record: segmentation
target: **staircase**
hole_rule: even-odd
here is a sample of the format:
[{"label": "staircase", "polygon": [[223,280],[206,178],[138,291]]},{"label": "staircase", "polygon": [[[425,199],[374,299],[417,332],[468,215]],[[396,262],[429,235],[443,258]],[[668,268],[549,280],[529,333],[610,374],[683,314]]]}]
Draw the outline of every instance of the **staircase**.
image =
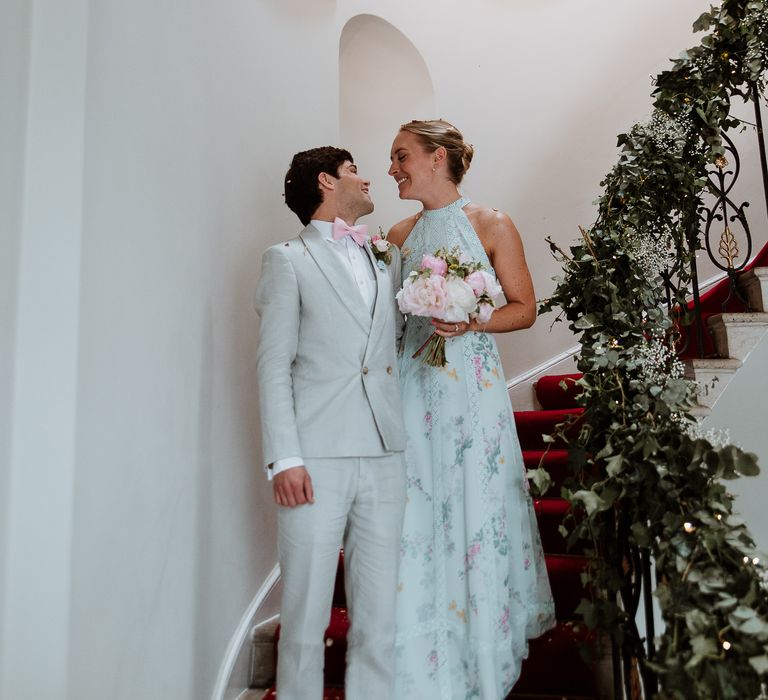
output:
[{"label": "staircase", "polygon": [[[554,443],[547,448],[542,436],[552,434],[556,425],[582,412],[575,402],[574,380],[580,375],[545,376],[536,383],[535,393],[542,410],[515,412],[515,418],[526,468],[537,468],[541,461],[555,482],[548,494],[534,503],[556,606],[557,626],[538,639],[531,641],[528,658],[524,661],[520,678],[507,700],[604,700],[611,697],[611,662],[606,647],[578,621],[575,609],[586,594],[580,576],[586,561],[580,551],[568,551],[558,528],[568,509],[568,503],[557,496],[568,469],[568,453],[563,444]],[[681,356],[686,368],[686,376],[699,382],[702,388],[696,413],[705,415],[754,346],[768,330],[768,249],[767,245],[738,280],[739,287],[748,300],[749,311],[744,311],[737,300],[730,299],[723,310],[728,292],[728,280],[724,279],[701,296],[702,317],[710,333],[705,333],[705,358],[693,357],[697,344],[691,339]],[[349,625],[345,602],[342,552],[339,562],[331,616],[326,633],[325,676],[326,680],[325,700],[344,700],[343,689],[347,633]],[[274,700],[275,658],[280,625],[258,627],[252,639],[251,690],[239,700]],[[593,661],[585,662],[583,651],[588,650]]]},{"label": "staircase", "polygon": [[[534,501],[556,607],[557,626],[530,644],[529,655],[523,664],[520,678],[508,700],[594,700],[608,697],[604,687],[610,683],[610,658],[600,653],[594,637],[578,620],[575,610],[585,593],[580,577],[586,561],[580,552],[568,551],[558,528],[568,508],[567,502],[557,497],[568,467],[568,456],[564,445],[555,443],[547,453],[542,436],[552,434],[557,424],[581,412],[574,401],[573,378],[578,375],[544,377],[537,384],[536,393],[543,410],[516,412],[515,416],[525,464],[530,468],[538,467],[541,460],[555,482],[547,497]],[[326,633],[325,672],[326,683],[325,700],[343,700],[346,642],[349,625],[345,602],[342,552],[339,561],[331,616]],[[247,700],[275,700],[275,687],[263,690],[274,683],[275,658],[279,627],[261,628],[253,640],[253,656],[251,666],[251,690]],[[583,660],[579,647],[590,647],[597,661],[589,663]]]},{"label": "staircase", "polygon": [[702,417],[707,414],[748,355],[768,330],[768,245],[766,245],[738,278],[737,285],[741,294],[747,301],[748,311],[735,295],[729,298],[729,279],[723,279],[701,296],[701,306],[702,321],[708,332],[703,333],[703,359],[697,356],[697,343],[690,328],[682,329],[682,347],[681,357],[685,366],[685,376],[698,382],[700,387],[696,414]]}]

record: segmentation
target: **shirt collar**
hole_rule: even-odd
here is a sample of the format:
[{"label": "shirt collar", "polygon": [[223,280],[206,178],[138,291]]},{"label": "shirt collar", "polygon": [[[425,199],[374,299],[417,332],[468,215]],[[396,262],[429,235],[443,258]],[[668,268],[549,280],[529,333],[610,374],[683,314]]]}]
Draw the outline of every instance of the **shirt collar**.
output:
[{"label": "shirt collar", "polygon": [[312,219],[310,222],[320,233],[323,238],[332,242],[334,242],[332,230],[333,226],[333,222],[321,220]]}]

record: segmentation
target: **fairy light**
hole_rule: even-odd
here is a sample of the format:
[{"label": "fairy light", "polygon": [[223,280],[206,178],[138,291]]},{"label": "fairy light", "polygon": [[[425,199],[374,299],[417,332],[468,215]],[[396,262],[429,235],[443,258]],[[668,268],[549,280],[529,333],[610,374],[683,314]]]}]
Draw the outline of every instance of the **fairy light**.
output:
[{"label": "fairy light", "polygon": [[726,640],[722,642],[722,648],[726,651],[730,650],[731,648],[731,643]]},{"label": "fairy light", "polygon": [[683,526],[683,530],[684,529],[686,533],[693,533],[696,529],[696,527],[690,522],[685,522]]},{"label": "fairy light", "polygon": [[743,563],[747,564],[750,563],[750,559],[748,556],[744,556],[743,559]]}]

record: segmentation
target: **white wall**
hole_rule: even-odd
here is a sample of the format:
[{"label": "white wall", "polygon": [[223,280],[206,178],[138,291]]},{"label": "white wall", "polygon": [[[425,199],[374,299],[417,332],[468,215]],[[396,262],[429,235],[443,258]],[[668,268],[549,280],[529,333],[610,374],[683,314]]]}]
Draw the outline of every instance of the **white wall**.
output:
[{"label": "white wall", "polygon": [[[79,269],[82,203],[83,99],[85,82],[86,0],[62,6],[54,0],[40,0],[31,7],[28,84],[18,94],[27,93],[24,158],[17,175],[23,185],[18,259],[12,417],[3,610],[3,654],[0,660],[0,696],[17,699],[30,692],[41,698],[61,695],[68,682],[67,645],[71,583],[71,524],[75,446]],[[18,46],[22,58],[29,35],[22,20]],[[45,672],[36,662],[45,658]]]},{"label": "white wall", "polygon": [[[479,202],[509,210],[523,233],[539,296],[544,296],[556,271],[542,238],[549,233],[565,244],[591,219],[599,179],[615,160],[615,135],[649,110],[649,76],[692,40],[688,26],[702,8],[697,0],[607,3],[534,2],[416,3],[404,0],[234,0],[230,3],[79,1],[64,8],[54,0],[12,1],[0,37],[14,108],[0,116],[12,157],[0,164],[0,178],[22,188],[2,190],[3,242],[12,253],[2,257],[2,321],[18,329],[0,339],[0,397],[13,380],[16,404],[0,399],[0,456],[13,436],[9,476],[0,475],[0,595],[2,700],[37,697],[77,700],[194,700],[210,697],[221,659],[242,615],[275,562],[274,507],[261,471],[254,356],[258,325],[250,301],[265,247],[298,231],[298,222],[282,203],[282,179],[293,152],[340,140],[340,40],[343,28],[360,12],[379,15],[413,44],[434,89],[434,114],[405,114],[415,102],[398,103],[408,60],[389,63],[386,51],[370,51],[376,91],[392,100],[368,134],[357,123],[344,128],[372,180],[377,209],[367,222],[387,228],[413,204],[400,204],[386,174],[390,144],[398,124],[406,118],[440,116],[455,121],[478,151],[464,191]],[[507,374],[517,375],[574,344],[562,327],[551,335],[544,319],[535,328],[503,339]],[[33,12],[29,69],[25,39],[30,6]],[[343,89],[354,90],[354,71]]]},{"label": "white wall", "polygon": [[765,372],[768,365],[768,335],[765,335],[758,345],[753,349],[716,402],[711,412],[703,422],[702,429],[727,429],[731,441],[748,451],[756,454],[763,472],[756,477],[746,477],[727,483],[728,489],[736,495],[735,509],[744,519],[753,536],[758,547],[764,556],[768,555],[768,513],[765,508],[768,501],[768,432],[766,428],[766,401],[768,397],[768,377]]},{"label": "white wall", "polygon": [[298,223],[281,202],[282,178],[294,149],[338,139],[337,105],[336,53],[326,50],[330,8],[296,11],[295,2],[263,3],[206,4],[101,3],[92,9],[88,104],[80,381],[72,615],[83,622],[72,629],[72,698],[209,698],[225,648],[246,607],[275,561],[274,512],[260,465],[256,385],[253,371],[257,321],[251,302],[263,248],[296,232]]},{"label": "white wall", "polygon": [[[378,15],[405,34],[422,56],[434,85],[435,113],[408,114],[406,118],[443,117],[456,124],[476,149],[472,166],[462,191],[476,202],[508,211],[521,231],[538,298],[545,298],[554,288],[551,278],[560,272],[544,240],[550,234],[563,248],[579,237],[578,225],[591,225],[595,215],[594,201],[600,192],[599,182],[617,160],[616,135],[651,114],[650,76],[669,66],[669,59],[697,42],[690,25],[706,7],[698,0],[607,3],[601,0],[526,2],[477,1],[473,3],[415,2],[408,0],[338,0],[337,26],[340,32],[348,18],[362,12]],[[540,318],[533,328],[499,338],[507,376],[514,376],[574,345],[572,337],[562,323],[549,330],[552,316]],[[366,163],[377,208],[368,221],[386,228],[412,209],[395,201],[396,188],[387,174],[389,150],[398,122],[381,131],[378,120],[365,145],[366,152],[380,152],[377,170]],[[388,80],[381,80],[376,89],[390,101],[387,110],[400,107],[400,71],[390,71]],[[754,204],[747,213],[757,221],[765,221],[758,180],[743,196]],[[756,143],[745,135],[744,165],[756,166]],[[756,227],[757,239],[766,241],[766,227]],[[371,90],[363,85],[363,97]]]},{"label": "white wall", "polygon": [[5,617],[3,601],[5,596],[6,570],[6,553],[9,521],[8,517],[10,478],[9,464],[11,451],[13,384],[18,272],[22,200],[22,187],[27,96],[30,8],[24,0],[8,1],[5,6],[0,25],[0,153],[4,154],[0,159],[0,275],[0,393],[0,659],[3,659]]}]

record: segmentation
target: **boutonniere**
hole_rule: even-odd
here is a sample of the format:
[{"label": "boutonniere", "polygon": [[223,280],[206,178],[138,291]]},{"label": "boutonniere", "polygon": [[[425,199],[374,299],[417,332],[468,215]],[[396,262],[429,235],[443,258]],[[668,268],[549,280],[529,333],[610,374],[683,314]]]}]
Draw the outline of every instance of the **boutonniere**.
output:
[{"label": "boutonniere", "polygon": [[380,227],[379,232],[374,234],[370,238],[369,243],[372,253],[377,261],[377,266],[383,271],[386,265],[390,265],[392,260],[391,245]]}]

